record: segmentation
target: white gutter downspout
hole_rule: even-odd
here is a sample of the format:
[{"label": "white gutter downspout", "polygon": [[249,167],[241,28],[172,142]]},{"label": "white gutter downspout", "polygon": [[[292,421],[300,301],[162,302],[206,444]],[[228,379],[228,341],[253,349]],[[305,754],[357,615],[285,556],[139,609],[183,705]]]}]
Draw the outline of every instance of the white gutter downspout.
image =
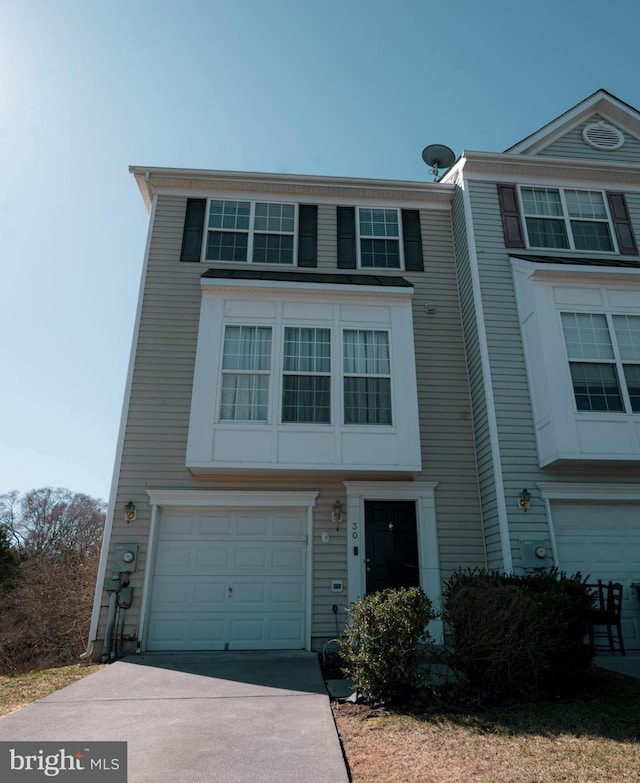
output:
[{"label": "white gutter downspout", "polygon": [[151,515],[149,533],[147,547],[147,552],[141,602],[140,616],[138,632],[138,643],[136,652],[141,653],[146,647],[145,640],[147,611],[150,598],[152,573],[154,569],[157,521],[158,515],[158,505],[154,502],[151,506]]},{"label": "white gutter downspout", "polygon": [[506,572],[512,571],[513,567],[508,520],[499,445],[497,420],[495,412],[495,403],[492,384],[487,335],[485,326],[477,254],[470,199],[467,187],[468,181],[464,181],[464,172],[462,172],[463,188],[462,188],[469,256],[470,269],[474,299],[475,317],[478,334],[478,340],[487,413],[487,420],[490,438],[492,467],[493,466],[499,529],[503,563],[503,567]]},{"label": "white gutter downspout", "polygon": [[103,536],[88,642],[86,650],[78,657],[81,662],[90,660],[97,634],[102,601],[102,597],[114,518],[120,470],[122,461],[125,431],[128,411],[131,395],[136,348],[140,329],[143,295],[146,279],[150,250],[151,238],[155,217],[157,200],[154,195],[150,216],[146,242],[143,266],[140,281],[137,308],[131,344],[131,348],[120,422],[109,501]]}]

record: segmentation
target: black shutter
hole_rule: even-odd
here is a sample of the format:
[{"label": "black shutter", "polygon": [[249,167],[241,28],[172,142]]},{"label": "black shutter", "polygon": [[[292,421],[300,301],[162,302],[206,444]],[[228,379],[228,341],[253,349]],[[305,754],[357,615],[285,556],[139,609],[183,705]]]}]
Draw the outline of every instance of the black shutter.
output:
[{"label": "black shutter", "polygon": [[357,263],[356,258],[356,238],[355,215],[355,207],[337,207],[337,242],[338,268],[356,268]]},{"label": "black shutter", "polygon": [[632,225],[628,211],[624,193],[618,192],[608,192],[607,194],[610,210],[614,224],[620,253],[628,255],[638,255],[638,249],[634,234]]},{"label": "black shutter", "polygon": [[515,185],[497,184],[502,218],[505,246],[513,248],[525,248],[525,243]]},{"label": "black shutter", "polygon": [[298,261],[298,267],[317,267],[317,205],[312,205],[300,204],[299,209]]},{"label": "black shutter", "polygon": [[421,234],[420,219],[420,215],[418,210],[402,210],[403,243],[404,247],[405,267],[406,271],[424,271],[424,263]]},{"label": "black shutter", "polygon": [[204,222],[206,207],[206,199],[187,199],[185,219],[180,260],[183,261],[192,261],[199,262],[201,256],[202,240],[204,228]]}]

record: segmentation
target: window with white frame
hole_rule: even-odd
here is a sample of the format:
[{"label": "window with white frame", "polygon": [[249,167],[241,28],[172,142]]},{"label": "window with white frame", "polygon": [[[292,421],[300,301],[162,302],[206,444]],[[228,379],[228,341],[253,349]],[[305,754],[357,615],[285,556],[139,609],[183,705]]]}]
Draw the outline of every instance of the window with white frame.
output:
[{"label": "window with white frame", "polygon": [[252,421],[267,422],[268,416],[269,384],[270,380],[272,331],[271,327],[255,326],[239,326],[227,325],[225,329],[223,350],[220,419],[230,421]]},{"label": "window with white frame", "polygon": [[387,331],[363,329],[346,329],[343,333],[344,407],[344,424],[365,424],[388,425],[392,424],[391,407],[391,374],[389,344],[389,335]]},{"label": "window with white frame", "polygon": [[205,257],[206,261],[233,261],[263,264],[275,264],[294,265],[294,242],[296,222],[296,208],[294,204],[211,199],[209,203]]},{"label": "window with white frame", "polygon": [[401,268],[399,214],[397,209],[366,208],[360,207],[358,211],[358,221],[360,248],[360,266],[364,268]]},{"label": "window with white frame", "polygon": [[[331,363],[333,331],[327,328],[285,326],[282,333],[283,352],[282,358],[281,423],[330,424],[332,416],[331,393]],[[270,421],[270,394],[272,359],[272,326],[226,325],[224,332],[220,404],[220,421],[265,422]],[[391,375],[389,337],[388,331],[365,329],[347,329],[342,332],[343,342],[343,423],[359,425],[392,425],[391,402]]]},{"label": "window with white frame", "polygon": [[529,246],[533,247],[614,252],[615,248],[606,201],[602,192],[590,190],[530,187],[520,186],[520,193]]},{"label": "window with white frame", "polygon": [[285,327],[284,333],[282,406],[282,421],[301,423],[331,423],[331,330],[326,328],[298,327]]},{"label": "window with white frame", "polygon": [[620,315],[605,313],[561,313],[561,318],[577,409],[583,411],[640,412],[640,316]]}]

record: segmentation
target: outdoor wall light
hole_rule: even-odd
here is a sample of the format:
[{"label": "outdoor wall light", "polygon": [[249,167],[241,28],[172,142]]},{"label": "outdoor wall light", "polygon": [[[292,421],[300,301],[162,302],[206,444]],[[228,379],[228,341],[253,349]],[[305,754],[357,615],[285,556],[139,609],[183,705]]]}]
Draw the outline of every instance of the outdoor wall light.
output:
[{"label": "outdoor wall light", "polygon": [[339,500],[336,500],[333,511],[332,515],[332,519],[336,526],[336,530],[338,530],[343,517],[342,504]]},{"label": "outdoor wall light", "polygon": [[127,524],[135,520],[136,518],[136,506],[130,499],[126,505],[125,503],[124,510],[124,517]]},{"label": "outdoor wall light", "polygon": [[529,491],[525,487],[519,495],[518,504],[523,511],[527,512],[531,498]]}]

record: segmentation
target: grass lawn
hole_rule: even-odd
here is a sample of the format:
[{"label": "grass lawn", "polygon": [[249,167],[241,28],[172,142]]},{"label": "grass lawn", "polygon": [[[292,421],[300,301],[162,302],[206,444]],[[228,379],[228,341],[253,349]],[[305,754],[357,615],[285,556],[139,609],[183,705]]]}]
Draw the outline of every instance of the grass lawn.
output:
[{"label": "grass lawn", "polygon": [[80,679],[102,668],[99,664],[82,667],[73,665],[8,676],[0,676],[0,717],[3,717]]},{"label": "grass lawn", "polygon": [[620,783],[639,783],[640,776],[640,681],[596,669],[589,681],[589,686],[577,699],[557,699],[554,703],[518,705],[508,708],[471,712],[446,709],[437,712],[422,707],[398,711],[332,702],[333,712],[354,783]]}]

